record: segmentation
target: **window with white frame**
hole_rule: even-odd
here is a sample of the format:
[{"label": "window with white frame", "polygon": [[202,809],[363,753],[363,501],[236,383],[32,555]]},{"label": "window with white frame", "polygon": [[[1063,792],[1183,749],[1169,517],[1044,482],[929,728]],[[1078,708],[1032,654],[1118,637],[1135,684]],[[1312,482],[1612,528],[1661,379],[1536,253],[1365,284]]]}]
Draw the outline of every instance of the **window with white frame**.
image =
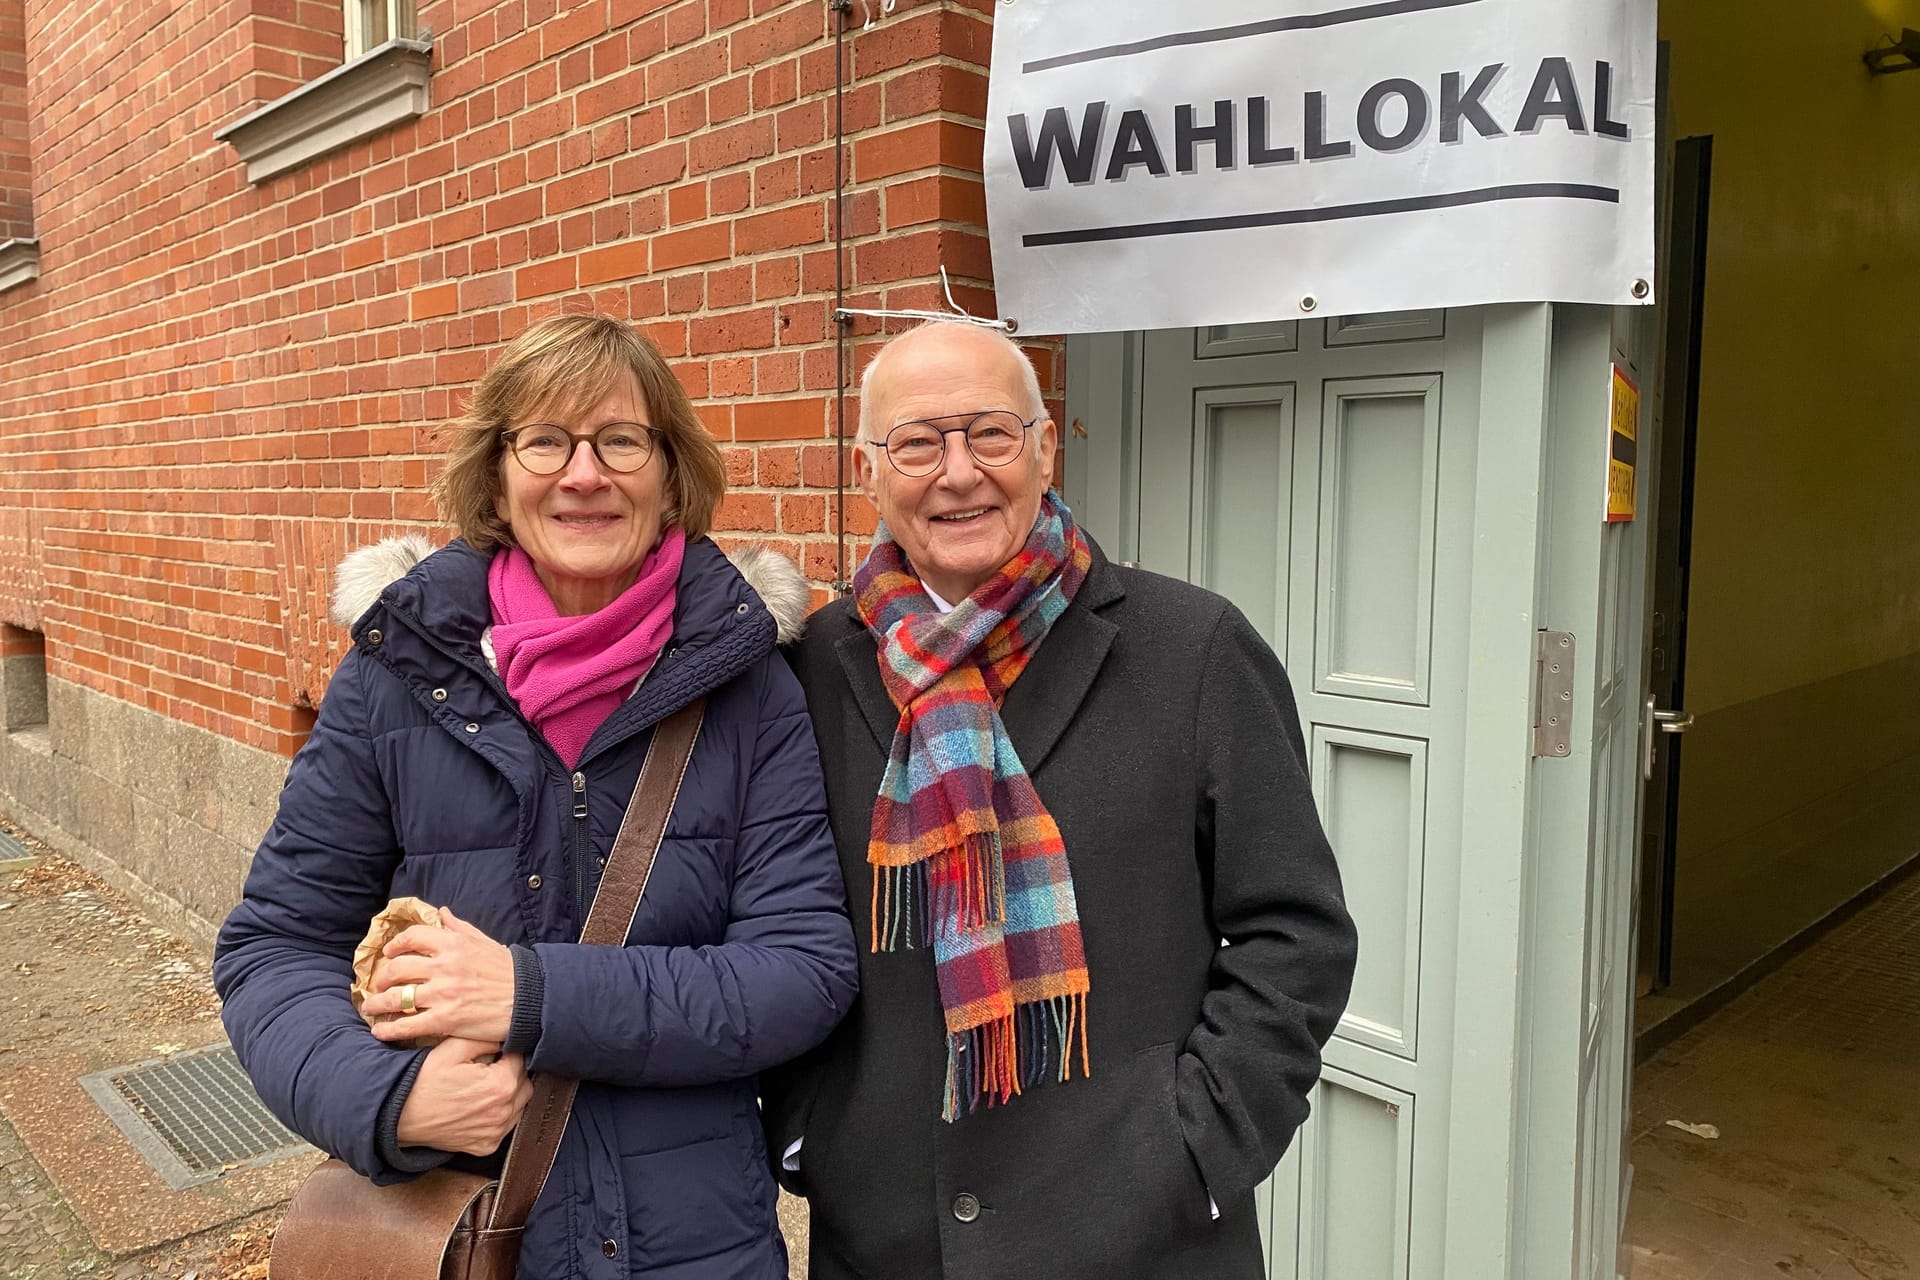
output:
[{"label": "window with white frame", "polygon": [[215,132],[216,140],[230,142],[247,165],[248,180],[257,184],[425,113],[429,107],[432,44],[418,32],[414,0],[342,0],[343,63]]},{"label": "window with white frame", "polygon": [[417,26],[413,0],[344,0],[344,21],[345,55],[347,62],[361,57],[391,40],[416,38]]}]

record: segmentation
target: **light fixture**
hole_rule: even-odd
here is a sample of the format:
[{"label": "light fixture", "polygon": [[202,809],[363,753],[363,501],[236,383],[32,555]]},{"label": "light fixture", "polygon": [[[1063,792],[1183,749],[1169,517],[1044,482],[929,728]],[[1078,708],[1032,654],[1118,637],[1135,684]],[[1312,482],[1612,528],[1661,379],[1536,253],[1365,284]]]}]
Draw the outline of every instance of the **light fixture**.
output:
[{"label": "light fixture", "polygon": [[1920,32],[1912,28],[1904,28],[1899,37],[1882,36],[1883,43],[1862,55],[1871,75],[1883,75],[1920,69]]}]

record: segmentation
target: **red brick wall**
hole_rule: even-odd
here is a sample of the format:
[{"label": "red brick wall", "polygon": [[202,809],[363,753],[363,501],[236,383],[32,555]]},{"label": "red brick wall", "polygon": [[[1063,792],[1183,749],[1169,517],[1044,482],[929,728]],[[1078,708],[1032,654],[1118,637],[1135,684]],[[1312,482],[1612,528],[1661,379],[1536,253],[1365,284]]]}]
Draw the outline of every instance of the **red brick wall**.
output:
[{"label": "red brick wall", "polygon": [[0,622],[0,659],[15,657],[39,657],[44,655],[44,640],[37,633]]},{"label": "red brick wall", "polygon": [[[824,597],[837,565],[835,388],[853,386],[876,325],[862,321],[847,369],[838,367],[833,321],[834,25],[826,0],[434,0],[419,15],[435,37],[429,114],[255,188],[214,131],[338,59],[337,8],[298,0],[26,0],[30,161],[38,178],[42,279],[0,295],[0,619],[45,630],[50,673],[267,749],[293,749],[342,639],[319,619],[333,558],[365,537],[434,520],[425,489],[437,463],[433,426],[455,414],[496,346],[545,313],[593,309],[639,321],[674,363],[724,450],[731,488],[720,536],[765,538],[802,561]],[[848,37],[846,276],[852,307],[933,307],[943,262],[968,306],[992,311],[980,166],[991,0],[902,0],[895,13]],[[853,495],[849,531],[870,534],[872,513]]]},{"label": "red brick wall", "polygon": [[27,238],[32,236],[30,173],[28,165],[24,0],[0,0],[0,242],[13,238]]},{"label": "red brick wall", "polygon": [[[42,513],[32,507],[5,505],[19,498],[9,496],[5,478],[0,476],[0,623],[37,631],[41,625],[41,602],[44,598],[44,565],[39,534]],[[6,437],[0,436],[0,457],[6,453]]]},{"label": "red brick wall", "polygon": [[339,0],[247,0],[240,36],[241,53],[233,68],[242,75],[242,89],[255,105],[265,105],[341,64],[344,51],[344,11]]}]

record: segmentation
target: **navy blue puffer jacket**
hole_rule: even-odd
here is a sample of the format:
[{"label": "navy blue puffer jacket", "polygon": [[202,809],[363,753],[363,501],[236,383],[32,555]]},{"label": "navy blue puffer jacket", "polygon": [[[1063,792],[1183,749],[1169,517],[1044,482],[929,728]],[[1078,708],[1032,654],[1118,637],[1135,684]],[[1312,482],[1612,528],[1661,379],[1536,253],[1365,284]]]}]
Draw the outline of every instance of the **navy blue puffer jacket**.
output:
[{"label": "navy blue puffer jacket", "polygon": [[[486,557],[459,541],[417,562],[356,617],[355,645],[333,678],[310,740],[293,760],[277,815],[219,940],[214,973],[230,1038],[266,1104],[292,1129],[381,1183],[409,1176],[386,1160],[377,1133],[381,1109],[422,1055],[377,1042],[348,1002],[351,952],[389,897],[411,894],[452,909],[498,941],[531,947],[545,980],[538,1035],[528,1067],[584,1080],[557,1161],[525,1232],[521,1269],[524,1280],[783,1280],[787,1273],[753,1077],[821,1042],[854,1000],[857,967],[841,874],[829,832],[817,749],[800,689],[775,648],[776,618],[718,549],[705,539],[687,546],[670,643],[637,692],[597,731],[573,772],[521,717],[489,663],[482,639],[490,620]],[[705,722],[626,947],[581,947],[576,939],[657,721],[700,694],[708,698]]]}]

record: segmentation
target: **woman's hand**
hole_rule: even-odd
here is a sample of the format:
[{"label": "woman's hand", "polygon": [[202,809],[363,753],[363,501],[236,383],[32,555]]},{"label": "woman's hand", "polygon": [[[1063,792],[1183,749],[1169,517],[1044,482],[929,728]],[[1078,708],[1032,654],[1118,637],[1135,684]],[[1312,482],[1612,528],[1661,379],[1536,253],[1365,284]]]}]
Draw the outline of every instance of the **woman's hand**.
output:
[{"label": "woman's hand", "polygon": [[499,1053],[500,1044],[453,1037],[444,1040],[428,1052],[400,1113],[397,1136],[401,1146],[421,1146],[484,1157],[493,1152],[515,1127],[533,1092],[522,1057],[518,1055],[492,1056]]},{"label": "woman's hand", "polygon": [[[405,930],[384,947],[385,960],[376,979],[376,993],[364,1001],[365,1014],[398,1016],[373,1026],[373,1035],[386,1042],[445,1036],[503,1043],[510,1033],[515,991],[512,952],[443,908],[439,908],[443,927],[416,925]],[[409,993],[414,1012],[406,1009]]]}]

